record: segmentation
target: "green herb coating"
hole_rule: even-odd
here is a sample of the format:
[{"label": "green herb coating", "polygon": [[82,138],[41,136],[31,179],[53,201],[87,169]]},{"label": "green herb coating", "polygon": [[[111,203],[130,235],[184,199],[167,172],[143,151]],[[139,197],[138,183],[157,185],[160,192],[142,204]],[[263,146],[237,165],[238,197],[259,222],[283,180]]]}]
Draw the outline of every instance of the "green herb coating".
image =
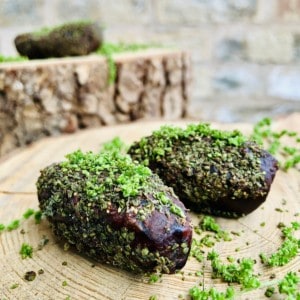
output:
[{"label": "green herb coating", "polygon": [[157,271],[165,273],[171,273],[184,266],[190,249],[192,231],[190,221],[186,214],[184,206],[178,199],[171,188],[165,186],[158,176],[152,173],[147,167],[133,163],[129,156],[107,151],[98,154],[94,154],[90,152],[84,153],[79,150],[66,156],[68,160],[51,165],[42,170],[37,182],[38,196],[41,210],[52,224],[54,233],[58,236],[64,238],[80,252],[95,259],[136,273]]},{"label": "green herb coating", "polygon": [[131,146],[128,152],[133,159],[147,165],[153,172],[157,173],[167,185],[171,186],[182,201],[192,209],[209,214],[220,215],[226,217],[238,217],[254,210],[265,200],[278,167],[275,159],[254,142],[249,141],[238,131],[227,132],[211,128],[208,124],[201,123],[199,124],[191,124],[184,129],[171,126],[164,126],[149,136],[142,139]]},{"label": "green herb coating", "polygon": [[32,258],[33,251],[33,247],[26,243],[23,243],[19,252],[20,256],[21,254],[22,259],[28,258]]}]

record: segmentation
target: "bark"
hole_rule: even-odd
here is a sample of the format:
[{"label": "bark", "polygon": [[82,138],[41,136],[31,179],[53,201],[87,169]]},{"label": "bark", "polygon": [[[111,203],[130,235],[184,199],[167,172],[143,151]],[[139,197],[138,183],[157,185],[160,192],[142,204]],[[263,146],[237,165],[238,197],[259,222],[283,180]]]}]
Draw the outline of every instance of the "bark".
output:
[{"label": "bark", "polygon": [[0,157],[17,147],[26,145],[42,137],[75,132],[81,128],[87,128],[129,122],[140,119],[176,119],[184,117],[190,96],[189,92],[191,83],[189,55],[180,51],[153,49],[134,53],[120,54],[114,57],[117,69],[117,76],[115,82],[111,84],[108,82],[109,74],[108,66],[105,58],[95,55],[80,57],[29,61],[25,62],[6,63],[0,64]]}]

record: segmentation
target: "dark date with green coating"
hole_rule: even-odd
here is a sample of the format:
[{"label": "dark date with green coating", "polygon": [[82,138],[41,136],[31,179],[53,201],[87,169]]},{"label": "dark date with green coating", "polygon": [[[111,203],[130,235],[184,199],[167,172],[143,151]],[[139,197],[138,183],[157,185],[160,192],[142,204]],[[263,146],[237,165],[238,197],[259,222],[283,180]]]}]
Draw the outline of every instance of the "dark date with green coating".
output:
[{"label": "dark date with green coating", "polygon": [[133,163],[129,156],[119,154],[115,152],[106,152],[98,154],[88,153],[77,151],[68,155],[66,161],[53,164],[42,170],[37,182],[38,199],[43,213],[51,223],[54,233],[59,237],[65,239],[80,252],[97,260],[135,273],[152,272],[173,273],[185,265],[190,250],[192,235],[192,229],[190,220],[186,213],[186,209],[174,193],[172,188],[166,187],[159,177],[146,167]]},{"label": "dark date with green coating", "polygon": [[274,157],[255,143],[246,139],[238,130],[230,132],[213,129],[207,124],[195,124],[183,129],[170,126],[164,126],[150,136],[143,138],[132,145],[128,152],[133,159],[147,166],[163,180],[165,184],[174,188],[175,192],[186,206],[196,211],[226,217],[235,218],[249,213],[256,209],[266,198],[279,164]]}]

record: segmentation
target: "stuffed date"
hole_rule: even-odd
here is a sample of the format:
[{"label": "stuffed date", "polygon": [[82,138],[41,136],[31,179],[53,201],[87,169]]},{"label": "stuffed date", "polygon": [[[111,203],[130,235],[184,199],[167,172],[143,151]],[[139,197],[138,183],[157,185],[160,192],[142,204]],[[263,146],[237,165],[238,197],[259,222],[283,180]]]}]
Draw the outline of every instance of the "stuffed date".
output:
[{"label": "stuffed date", "polygon": [[43,213],[51,223],[54,233],[58,236],[65,239],[80,252],[97,260],[135,273],[156,271],[164,273],[173,273],[185,265],[191,247],[192,229],[191,224],[185,208],[171,188],[164,185],[160,178],[147,167],[133,163],[128,155],[122,155],[115,152],[107,152],[96,154],[90,152],[84,153],[79,150],[68,155],[65,161],[53,164],[42,170],[37,182],[38,199]]}]

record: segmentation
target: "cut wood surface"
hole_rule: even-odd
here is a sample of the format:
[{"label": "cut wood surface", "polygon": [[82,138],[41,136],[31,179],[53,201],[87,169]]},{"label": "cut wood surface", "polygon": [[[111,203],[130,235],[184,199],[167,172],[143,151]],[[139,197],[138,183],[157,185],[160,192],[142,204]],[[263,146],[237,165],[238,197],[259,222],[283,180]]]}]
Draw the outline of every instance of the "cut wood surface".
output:
[{"label": "cut wood surface", "polygon": [[4,155],[17,147],[24,146],[43,137],[75,132],[79,129],[130,122],[139,119],[158,119],[173,120],[186,116],[188,102],[191,94],[191,70],[190,55],[184,51],[168,49],[148,49],[135,52],[121,53],[113,56],[116,68],[116,79],[109,83],[110,70],[105,57],[94,54],[87,56],[38,60],[4,63],[0,64],[0,156]]},{"label": "cut wood surface", "polygon": [[[134,299],[138,300],[147,299],[152,295],[156,295],[158,299],[178,299],[180,294],[185,299],[189,299],[188,292],[190,288],[202,282],[206,288],[213,287],[223,291],[228,285],[212,278],[210,262],[199,263],[194,258],[190,258],[182,272],[174,275],[163,275],[161,281],[154,284],[147,283],[145,277],[136,276],[107,265],[96,263],[72,250],[64,251],[63,245],[57,241],[45,219],[38,226],[32,219],[22,221],[20,228],[10,232],[5,231],[0,234],[0,264],[1,268],[0,287],[0,299],[66,299],[69,295],[71,299]],[[0,223],[7,224],[15,219],[19,219],[28,208],[38,209],[35,183],[39,174],[39,170],[52,163],[62,160],[65,154],[77,149],[98,151],[103,143],[118,135],[128,144],[150,133],[167,122],[160,121],[149,121],[122,125],[109,126],[96,129],[89,129],[70,135],[65,135],[43,139],[21,150],[16,151],[0,160]],[[266,202],[254,212],[237,220],[215,218],[223,229],[233,233],[231,242],[217,242],[214,248],[225,262],[228,255],[235,258],[250,257],[257,260],[255,268],[262,282],[269,281],[272,274],[276,275],[276,279],[281,279],[288,271],[295,271],[300,276],[300,255],[285,266],[273,268],[263,266],[260,262],[259,255],[262,251],[268,254],[275,252],[282,242],[281,233],[277,226],[280,221],[287,225],[300,218],[295,214],[300,212],[300,169],[292,169],[287,172],[279,171],[277,174]],[[295,114],[275,122],[275,128],[299,131],[300,125],[300,114]],[[259,289],[237,295],[236,299],[265,299],[265,289]],[[19,253],[23,241],[34,246],[33,258],[22,259]],[[248,133],[253,126],[245,124],[219,125],[215,123],[215,127],[232,129],[237,128]],[[37,272],[41,269],[45,270],[43,274],[37,276],[33,282],[24,281],[24,275],[28,270]],[[51,241],[41,250],[36,249],[44,234]],[[199,215],[190,212],[195,226],[199,223]],[[204,275],[199,277],[194,273],[202,270],[203,265]],[[277,293],[271,299],[285,299]],[[13,284],[20,284],[15,290],[11,288]],[[183,125],[187,122],[180,121],[175,124]],[[194,238],[199,239],[198,235],[194,233]],[[63,286],[64,280],[68,284]],[[67,261],[67,265],[61,264]],[[19,232],[23,229],[24,233]]]}]

